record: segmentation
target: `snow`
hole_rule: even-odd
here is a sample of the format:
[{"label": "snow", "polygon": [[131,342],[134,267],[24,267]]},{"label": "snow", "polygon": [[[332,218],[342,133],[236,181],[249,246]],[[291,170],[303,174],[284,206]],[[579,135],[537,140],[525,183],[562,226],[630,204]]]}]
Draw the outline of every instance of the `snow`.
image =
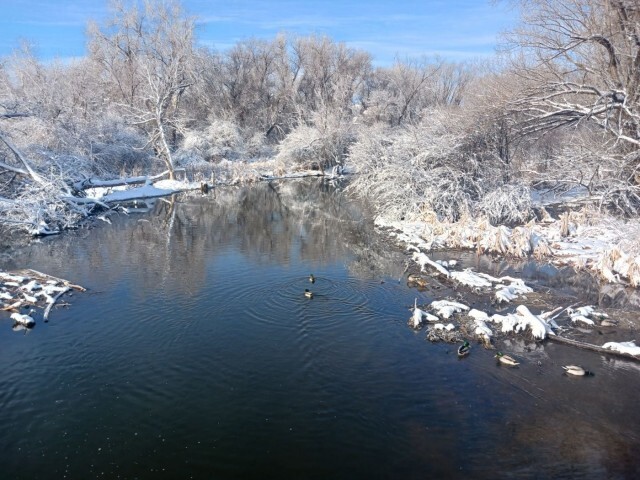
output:
[{"label": "snow", "polygon": [[433,301],[430,305],[430,308],[437,312],[439,317],[447,319],[451,317],[455,313],[464,311],[469,310],[469,307],[463,304],[446,300],[441,300],[437,301]]},{"label": "snow", "polygon": [[517,298],[517,297],[533,291],[530,287],[526,286],[524,282],[518,279],[514,279],[508,286],[498,286],[495,295],[495,297],[499,303],[505,302],[509,302]]},{"label": "snow", "polygon": [[441,274],[447,277],[450,277],[450,272],[444,267],[438,263],[432,261],[425,253],[415,252],[412,257],[414,261],[420,265],[422,271],[424,271],[426,266],[429,265],[435,269]]},{"label": "snow", "polygon": [[413,312],[411,321],[412,327],[416,329],[421,327],[424,318],[428,322],[432,322],[440,320],[439,318],[429,313],[422,310],[417,307],[417,299],[414,299],[414,305]]},{"label": "snow", "polygon": [[570,318],[572,322],[580,322],[589,325],[595,325],[594,321],[582,315],[577,314],[579,315],[571,315]]},{"label": "snow", "polygon": [[603,348],[635,356],[640,356],[640,346],[636,346],[635,341],[629,341],[627,342],[608,342],[603,345]]},{"label": "snow", "polygon": [[199,189],[200,185],[195,183],[187,182],[176,180],[164,179],[166,180],[160,180],[153,183],[153,186],[160,189],[169,190],[175,192],[193,189]]},{"label": "snow", "polygon": [[475,319],[473,320],[489,321],[490,317],[489,316],[486,312],[475,309],[471,309],[467,314],[471,317]]},{"label": "snow", "polygon": [[590,306],[585,306],[574,309],[570,307],[566,309],[569,316],[572,322],[578,322],[583,323],[587,325],[596,325],[592,318],[602,319],[604,318],[608,318],[608,315],[604,313],[596,311],[594,306],[588,305]]},{"label": "snow", "polygon": [[24,314],[14,313],[9,317],[14,320],[18,323],[25,326],[29,327],[35,325],[35,321],[31,316]]},{"label": "snow", "polygon": [[[509,277],[505,277],[497,278],[487,274],[473,272],[470,268],[460,271],[454,271],[450,272],[451,278],[464,285],[475,288],[489,288],[493,286],[493,283],[498,283],[495,295],[498,303],[509,302],[520,296],[533,291],[530,287],[526,286],[524,282],[520,279]],[[511,281],[510,285],[501,285],[506,281]]]},{"label": "snow", "polygon": [[462,271],[456,271],[450,272],[451,277],[455,280],[464,285],[472,287],[482,288],[487,287],[491,287],[492,285],[491,281],[475,273],[469,268]]},{"label": "snow", "polygon": [[425,313],[420,309],[417,306],[417,298],[415,301],[412,317],[412,324],[413,328],[418,328],[421,326],[423,317]]},{"label": "snow", "polygon": [[111,203],[128,201],[138,199],[152,198],[157,197],[170,195],[179,191],[171,188],[167,189],[159,188],[153,185],[143,185],[145,186],[119,191],[113,192],[99,199],[101,201],[107,203]]},{"label": "snow", "polygon": [[477,320],[473,321],[475,322],[476,326],[474,333],[479,336],[489,339],[493,336],[493,332],[492,331],[487,325],[484,321],[475,319]]},{"label": "snow", "polygon": [[468,313],[469,316],[474,319],[475,330],[474,331],[475,334],[488,340],[493,336],[493,332],[485,322],[490,321],[490,317],[486,312],[475,309],[471,309]]},{"label": "snow", "polygon": [[516,308],[516,312],[505,315],[495,314],[489,319],[494,323],[501,324],[503,333],[524,331],[529,328],[534,338],[538,339],[542,339],[546,338],[547,334],[555,334],[544,320],[538,316],[532,314],[526,306],[521,305]]},{"label": "snow", "polygon": [[[640,286],[640,257],[637,253],[637,239],[640,231],[640,220],[624,221],[603,217],[594,222],[593,216],[570,213],[564,220],[545,221],[511,229],[505,226],[492,226],[486,220],[480,219],[456,223],[438,222],[416,222],[394,221],[380,217],[376,218],[376,226],[395,230],[389,233],[415,251],[424,252],[443,247],[476,249],[481,252],[496,253],[520,257],[533,256],[550,258],[555,264],[573,266],[590,270],[610,283],[627,282],[635,287]],[[468,276],[462,275],[463,281],[471,281]],[[567,224],[569,235],[563,236]]]},{"label": "snow", "polygon": [[33,296],[31,296],[25,293],[23,293],[23,298],[28,302],[32,304],[36,304],[37,302],[37,298]]},{"label": "snow", "polygon": [[12,282],[16,282],[20,283],[24,282],[27,278],[23,276],[14,275],[3,272],[0,272],[0,279],[7,280]]},{"label": "snow", "polygon": [[597,312],[594,306],[588,305],[590,306],[585,306],[574,309],[570,307],[566,309],[570,316],[577,315],[588,317],[604,318],[608,318],[608,315],[602,312]]},{"label": "snow", "polygon": [[31,281],[25,285],[21,286],[20,289],[26,292],[32,292],[36,290],[41,290],[43,286],[39,284],[36,280],[33,280]]}]

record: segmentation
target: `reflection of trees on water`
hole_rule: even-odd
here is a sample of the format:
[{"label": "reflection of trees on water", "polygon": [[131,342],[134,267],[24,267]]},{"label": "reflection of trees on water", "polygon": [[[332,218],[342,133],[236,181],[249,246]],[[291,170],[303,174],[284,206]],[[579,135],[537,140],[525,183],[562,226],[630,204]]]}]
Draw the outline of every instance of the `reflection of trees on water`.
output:
[{"label": "reflection of trees on water", "polygon": [[603,284],[587,271],[577,271],[571,267],[539,262],[533,259],[502,259],[488,255],[476,255],[470,252],[468,256],[474,256],[474,261],[470,263],[477,269],[495,276],[511,275],[523,278],[527,283],[532,284],[538,283],[555,295],[569,299],[570,303],[577,302],[596,305],[605,308],[636,309],[640,307],[640,290],[629,287],[623,284]]},{"label": "reflection of trees on water", "polygon": [[[50,273],[91,284],[96,273],[113,282],[120,282],[123,275],[137,286],[138,291],[146,290],[171,289],[184,294],[199,290],[205,280],[207,258],[238,250],[248,262],[284,264],[305,262],[316,268],[333,262],[346,261],[352,275],[363,277],[386,274],[400,276],[402,269],[402,256],[391,260],[384,246],[379,245],[371,223],[362,207],[344,196],[339,190],[320,181],[282,181],[246,187],[216,189],[211,195],[200,197],[172,197],[157,200],[154,213],[150,215],[111,215],[113,225],[101,224],[92,229],[69,233],[56,239],[46,239],[40,247],[25,249],[28,259],[15,261],[14,267],[45,265]],[[122,266],[128,264],[133,267],[123,274]]]},{"label": "reflection of trees on water", "polygon": [[[207,258],[235,249],[254,264],[306,262],[313,268],[336,261],[345,261],[350,274],[359,278],[372,278],[384,275],[401,278],[405,259],[386,239],[374,233],[366,208],[346,197],[339,189],[320,180],[302,181],[287,180],[246,187],[218,188],[205,197],[177,197],[158,199],[153,215],[111,215],[112,225],[100,224],[95,228],[66,233],[59,237],[43,239],[40,246],[25,248],[23,256],[14,250],[9,253],[0,251],[0,263],[5,267],[47,269],[49,273],[89,284],[93,283],[96,272],[115,283],[122,275],[121,269],[109,265],[136,265],[126,276],[140,288],[170,288],[185,294],[200,289],[205,279]],[[497,276],[508,275],[521,276],[528,282],[536,283],[572,303],[581,301],[611,308],[636,308],[640,303],[640,292],[617,285],[601,285],[586,273],[576,274],[571,268],[559,268],[530,261],[502,260],[469,252],[450,252],[432,253],[433,258],[464,258],[466,265]]]}]

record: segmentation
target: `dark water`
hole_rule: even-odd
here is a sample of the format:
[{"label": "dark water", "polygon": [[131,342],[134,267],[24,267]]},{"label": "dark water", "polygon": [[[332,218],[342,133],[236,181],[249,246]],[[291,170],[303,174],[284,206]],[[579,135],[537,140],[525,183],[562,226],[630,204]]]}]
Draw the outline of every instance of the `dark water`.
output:
[{"label": "dark water", "polygon": [[[458,360],[453,345],[431,344],[405,325],[415,296],[423,303],[431,298],[401,283],[404,257],[379,245],[370,225],[356,204],[318,184],[293,183],[220,191],[211,197],[161,202],[153,215],[112,217],[113,223],[47,240],[4,259],[2,267],[31,267],[89,287],[89,292],[66,297],[72,307],[53,311],[49,324],[40,319],[32,332],[13,332],[7,315],[0,312],[0,478],[493,478],[633,478],[640,475],[640,369],[638,365],[550,343],[535,346],[512,340],[504,346],[524,360],[518,370],[498,367],[491,352],[475,346],[467,359]],[[559,366],[577,361],[598,372],[591,378],[567,378]],[[310,301],[302,295],[306,287],[316,294]],[[309,272],[318,278],[315,284],[308,283]]]}]

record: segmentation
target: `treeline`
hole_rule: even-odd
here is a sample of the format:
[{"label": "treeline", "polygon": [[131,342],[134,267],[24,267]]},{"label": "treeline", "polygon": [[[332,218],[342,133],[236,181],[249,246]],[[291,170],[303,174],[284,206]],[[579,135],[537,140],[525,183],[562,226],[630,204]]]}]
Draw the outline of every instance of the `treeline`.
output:
[{"label": "treeline", "polygon": [[[223,52],[197,46],[194,20],[176,3],[148,1],[138,5],[115,4],[110,21],[87,27],[88,56],[70,63],[39,61],[27,47],[0,62],[0,210],[4,219],[16,224],[50,220],[46,179],[59,190],[89,176],[108,177],[166,169],[187,168],[191,175],[205,179],[225,168],[250,170],[258,163],[280,173],[309,168],[324,169],[335,165],[350,166],[360,171],[351,188],[372,198],[381,212],[395,217],[418,218],[429,214],[454,221],[467,215],[486,215],[493,223],[525,221],[530,215],[529,188],[562,189],[579,186],[596,196],[602,206],[626,214],[636,214],[640,204],[640,8],[634,0],[524,0],[518,3],[522,16],[520,25],[505,39],[503,52],[487,63],[452,63],[441,59],[399,60],[387,67],[374,67],[370,54],[323,37],[278,36],[271,40],[246,40]],[[15,206],[35,197],[44,199],[27,215]],[[34,182],[29,168],[44,181]]]}]

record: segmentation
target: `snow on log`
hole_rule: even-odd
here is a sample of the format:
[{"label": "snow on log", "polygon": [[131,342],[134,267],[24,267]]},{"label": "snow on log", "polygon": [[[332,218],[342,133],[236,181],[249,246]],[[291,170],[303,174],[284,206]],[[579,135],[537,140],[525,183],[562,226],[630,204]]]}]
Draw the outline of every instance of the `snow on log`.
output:
[{"label": "snow on log", "polygon": [[432,322],[440,320],[439,318],[429,313],[424,311],[417,307],[417,299],[414,300],[414,305],[412,317],[410,321],[413,328],[416,329],[420,328],[425,318],[427,322]]},{"label": "snow on log", "polygon": [[[21,269],[13,272],[23,276],[14,277],[17,278],[21,278],[23,281],[29,278],[33,278],[54,286],[59,283],[63,285],[67,286],[75,290],[82,291],[86,291],[86,289],[79,285],[73,284],[67,280],[47,274],[41,272],[33,269]],[[0,278],[2,274],[0,271]]]},{"label": "snow on log", "polygon": [[498,289],[495,294],[498,303],[509,302],[515,299],[519,296],[527,293],[531,293],[533,289],[525,285],[524,281],[517,279],[513,279],[510,285],[506,286],[502,286],[498,285],[496,288]]},{"label": "snow on log", "polygon": [[64,287],[63,289],[59,291],[56,295],[52,297],[48,295],[47,296],[47,305],[44,312],[43,317],[45,321],[48,320],[48,317],[51,309],[59,298],[65,293],[69,291],[71,289],[68,287]]},{"label": "snow on log", "polygon": [[492,330],[487,326],[486,322],[491,320],[486,312],[475,309],[473,309],[468,312],[468,315],[474,319],[474,323],[475,327],[474,333],[485,341],[489,342],[493,334]]},{"label": "snow on log", "polygon": [[634,356],[640,356],[640,346],[636,346],[635,341],[629,341],[627,342],[608,342],[603,345],[603,348],[612,350],[617,352]]},{"label": "snow on log", "polygon": [[475,273],[469,268],[462,271],[456,271],[450,272],[451,277],[458,282],[464,285],[471,287],[480,288],[491,287],[492,285],[491,281],[483,276],[479,275]]},{"label": "snow on log", "polygon": [[518,332],[526,330],[528,326],[533,337],[537,339],[542,339],[546,338],[547,334],[554,335],[554,333],[545,321],[538,316],[532,314],[526,306],[521,305],[516,308],[516,313],[504,315],[494,314],[490,320],[494,323],[498,323],[502,325],[502,332],[506,333],[511,332]]},{"label": "snow on log", "polygon": [[144,185],[144,186],[127,190],[113,192],[113,193],[103,196],[100,200],[105,203],[113,203],[129,201],[140,199],[160,197],[170,195],[179,191],[180,190],[168,189],[161,189],[151,185]]},{"label": "snow on log", "polygon": [[152,181],[161,179],[169,174],[168,170],[154,176],[141,176],[122,178],[107,180],[94,179],[90,178],[76,183],[74,186],[77,190],[84,190],[99,187],[103,188],[139,184],[144,184]]},{"label": "snow on log", "polygon": [[526,306],[521,305],[516,308],[516,312],[523,318],[524,327],[523,325],[522,329],[525,329],[527,324],[530,328],[534,338],[541,339],[545,338],[547,334],[554,334],[554,333],[545,321],[538,316],[532,314]]},{"label": "snow on log", "polygon": [[438,301],[434,301],[430,304],[430,308],[436,311],[437,315],[442,318],[449,318],[455,313],[469,310],[469,307],[463,304],[446,300],[440,300]]},{"label": "snow on log", "polygon": [[13,313],[10,317],[10,318],[14,320],[18,323],[27,327],[33,327],[35,324],[35,320],[30,316],[26,314]]},{"label": "snow on log", "polygon": [[476,327],[474,333],[485,340],[489,341],[493,335],[492,331],[483,320],[474,320]]},{"label": "snow on log", "polygon": [[0,279],[6,280],[14,282],[20,283],[24,282],[27,278],[23,276],[8,274],[10,273],[2,272],[0,270]]},{"label": "snow on log", "polygon": [[609,318],[607,314],[601,312],[597,312],[593,306],[589,305],[590,306],[585,306],[574,309],[570,307],[566,309],[567,312],[572,322],[579,322],[583,323],[587,325],[595,325],[593,318],[601,320],[602,319]]},{"label": "snow on log", "polygon": [[424,314],[422,310],[417,307],[417,299],[415,299],[414,303],[414,307],[412,317],[412,326],[415,330],[416,329],[420,328]]},{"label": "snow on log", "polygon": [[422,271],[424,271],[426,265],[431,266],[444,276],[449,277],[450,273],[446,268],[439,264],[433,261],[425,254],[416,252],[412,257],[415,262],[420,266]]},{"label": "snow on log", "polygon": [[489,315],[486,312],[475,309],[471,309],[467,314],[475,320],[489,321],[490,319]]}]

